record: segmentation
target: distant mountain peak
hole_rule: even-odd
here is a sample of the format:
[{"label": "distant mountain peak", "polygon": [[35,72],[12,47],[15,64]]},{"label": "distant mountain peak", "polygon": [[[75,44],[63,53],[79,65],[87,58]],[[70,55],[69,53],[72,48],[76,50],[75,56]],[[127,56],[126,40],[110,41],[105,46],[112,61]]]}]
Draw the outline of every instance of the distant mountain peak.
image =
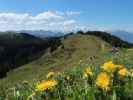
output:
[{"label": "distant mountain peak", "polygon": [[19,32],[27,33],[33,35],[37,37],[43,38],[50,37],[57,37],[65,35],[63,34],[65,33],[57,32],[50,31],[40,30],[23,30]]},{"label": "distant mountain peak", "polygon": [[123,30],[117,30],[113,31],[110,33],[122,39],[123,40],[127,41],[128,42],[133,43],[133,33],[131,32],[130,32]]}]

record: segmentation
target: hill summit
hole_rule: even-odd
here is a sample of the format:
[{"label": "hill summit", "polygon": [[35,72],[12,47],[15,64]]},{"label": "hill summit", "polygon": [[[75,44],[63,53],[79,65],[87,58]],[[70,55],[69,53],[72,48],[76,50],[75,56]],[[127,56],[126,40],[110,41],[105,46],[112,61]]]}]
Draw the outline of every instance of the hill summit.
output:
[{"label": "hill summit", "polygon": [[[1,55],[2,58],[5,58],[5,60],[1,60],[1,71],[0,75],[5,74],[3,75],[7,74],[7,76],[3,79],[6,81],[12,81],[9,79],[15,79],[14,82],[25,80],[25,79],[28,80],[42,78],[39,76],[43,76],[46,72],[50,70],[57,71],[68,69],[73,66],[75,66],[82,61],[83,61],[84,65],[86,63],[90,63],[91,65],[93,59],[96,61],[103,61],[104,57],[102,55],[103,52],[109,52],[112,46],[116,46],[119,48],[129,48],[133,47],[133,45],[120,39],[105,32],[96,31],[92,31],[84,32],[80,31],[76,33],[72,33],[56,38],[48,38],[44,39],[36,38],[40,41],[36,43],[38,44],[37,45],[33,44],[31,45],[27,45],[28,41],[29,40],[21,42],[26,44],[21,44],[20,43],[19,48],[17,51],[15,51],[17,47],[18,48],[15,44],[14,48],[10,48],[11,51],[7,51],[10,49],[8,49],[1,54],[5,53],[10,55],[10,57],[5,57],[5,55]],[[27,48],[20,48],[24,46],[27,46]],[[3,44],[3,48],[4,47],[8,46]],[[14,53],[10,52],[14,50]],[[16,42],[18,41],[16,38]],[[12,42],[7,42],[10,43]]]}]

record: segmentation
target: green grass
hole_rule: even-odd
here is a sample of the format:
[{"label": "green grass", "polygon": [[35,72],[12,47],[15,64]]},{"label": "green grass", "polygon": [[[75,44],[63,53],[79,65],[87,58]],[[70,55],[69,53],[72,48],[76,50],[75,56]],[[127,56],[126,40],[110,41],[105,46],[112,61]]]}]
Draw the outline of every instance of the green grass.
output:
[{"label": "green grass", "polygon": [[[48,51],[46,54],[42,55],[42,57],[28,64],[22,66],[14,70],[10,71],[6,77],[0,80],[0,88],[6,90],[6,88],[10,88],[15,86],[18,84],[22,84],[23,81],[27,81],[32,84],[36,83],[37,81],[45,79],[46,74],[50,71],[59,72],[71,72],[71,70],[75,69],[79,69],[81,70],[80,74],[81,73],[83,69],[89,65],[90,66],[99,66],[105,62],[109,60],[113,60],[114,62],[119,64],[123,64],[128,67],[129,67],[133,66],[133,61],[132,63],[133,55],[133,49],[130,50],[126,49],[120,49],[118,53],[114,54],[110,53],[109,51],[111,47],[110,45],[98,38],[93,36],[73,35],[62,41],[65,47],[64,49],[63,49],[59,47],[58,49],[51,54]],[[97,57],[92,60],[89,58],[93,56]],[[84,86],[83,82],[82,81],[78,83],[82,85]],[[92,88],[88,88],[87,91],[92,91]],[[79,92],[81,87],[76,87],[80,89],[76,92]],[[26,94],[29,95],[29,94],[31,91]],[[73,90],[71,91],[75,91],[77,90]],[[85,94],[79,96],[81,96],[81,97]],[[90,96],[92,95],[90,94],[89,94]],[[104,43],[104,48],[103,46]]]},{"label": "green grass", "polygon": [[[35,91],[37,82],[34,82],[24,81],[17,84],[12,87],[7,87],[9,88],[3,91],[0,91],[0,96],[2,100],[6,98],[6,99],[13,100],[37,100],[45,100],[43,99],[52,100],[104,100],[102,99],[109,100],[123,100],[121,99],[128,100],[132,100],[133,98],[133,92],[132,94],[133,86],[133,76],[125,76],[122,78],[119,76],[117,70],[116,73],[108,73],[109,77],[110,75],[111,82],[110,80],[109,90],[103,90],[96,85],[96,79],[99,74],[103,71],[100,67],[102,64],[96,66],[87,64],[83,65],[77,65],[77,67],[74,67],[70,69],[66,69],[68,70],[64,72],[61,72],[61,74],[58,74],[56,71],[53,78],[48,78],[48,80],[55,80],[57,81],[57,85],[51,89],[42,91]],[[84,70],[87,68],[91,68],[93,73],[93,76],[89,76],[84,78]],[[46,77],[46,75],[44,75],[42,80],[47,80]],[[32,94],[35,93],[35,95],[31,97],[31,93]],[[128,70],[133,67],[130,66],[130,67]],[[128,66],[123,65],[126,67]],[[69,78],[69,79],[67,78],[68,76]]]},{"label": "green grass", "polygon": [[101,44],[105,43],[104,44],[108,47],[107,48],[105,48],[106,51],[109,46],[109,45],[103,41],[95,37],[91,36],[90,36],[74,35],[76,36],[71,36],[63,41],[63,43],[65,47],[65,49],[61,49],[60,47],[55,51],[51,54],[47,53],[47,54],[42,55],[42,57],[37,60],[30,63],[22,66],[16,69],[9,72],[5,78],[0,80],[0,84],[1,84],[7,87],[11,85],[13,85],[19,82],[26,80],[31,81],[36,80],[34,81],[44,78],[43,76],[49,71],[63,71],[67,69],[74,67],[72,66],[77,66],[77,65],[80,61],[80,60],[84,61],[81,63],[85,64],[88,63],[92,63],[89,59],[90,56],[95,56],[98,58],[93,60],[96,61],[102,59],[101,54],[102,53]]}]

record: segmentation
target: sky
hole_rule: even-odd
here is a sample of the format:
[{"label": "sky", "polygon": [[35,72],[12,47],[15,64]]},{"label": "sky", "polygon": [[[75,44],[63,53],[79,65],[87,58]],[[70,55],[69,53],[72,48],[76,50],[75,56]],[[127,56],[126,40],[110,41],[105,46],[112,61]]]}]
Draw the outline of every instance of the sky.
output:
[{"label": "sky", "polygon": [[131,31],[133,32],[133,5],[133,0],[0,0],[0,31],[15,30],[42,30],[61,31],[66,32],[70,31],[85,30],[122,30]]}]

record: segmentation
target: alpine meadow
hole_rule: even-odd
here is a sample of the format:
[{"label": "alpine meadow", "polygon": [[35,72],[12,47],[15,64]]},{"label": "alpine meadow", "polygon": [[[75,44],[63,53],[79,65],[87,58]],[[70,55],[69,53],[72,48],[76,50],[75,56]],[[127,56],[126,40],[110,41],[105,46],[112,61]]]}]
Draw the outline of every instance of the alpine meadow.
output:
[{"label": "alpine meadow", "polygon": [[132,11],[133,9],[132,5],[133,1],[127,0],[128,1],[112,0],[99,0],[88,0],[84,1],[78,0],[24,0],[20,1],[16,0],[1,0],[0,3],[0,100],[133,100],[133,28],[133,21],[132,19],[133,15]]}]

